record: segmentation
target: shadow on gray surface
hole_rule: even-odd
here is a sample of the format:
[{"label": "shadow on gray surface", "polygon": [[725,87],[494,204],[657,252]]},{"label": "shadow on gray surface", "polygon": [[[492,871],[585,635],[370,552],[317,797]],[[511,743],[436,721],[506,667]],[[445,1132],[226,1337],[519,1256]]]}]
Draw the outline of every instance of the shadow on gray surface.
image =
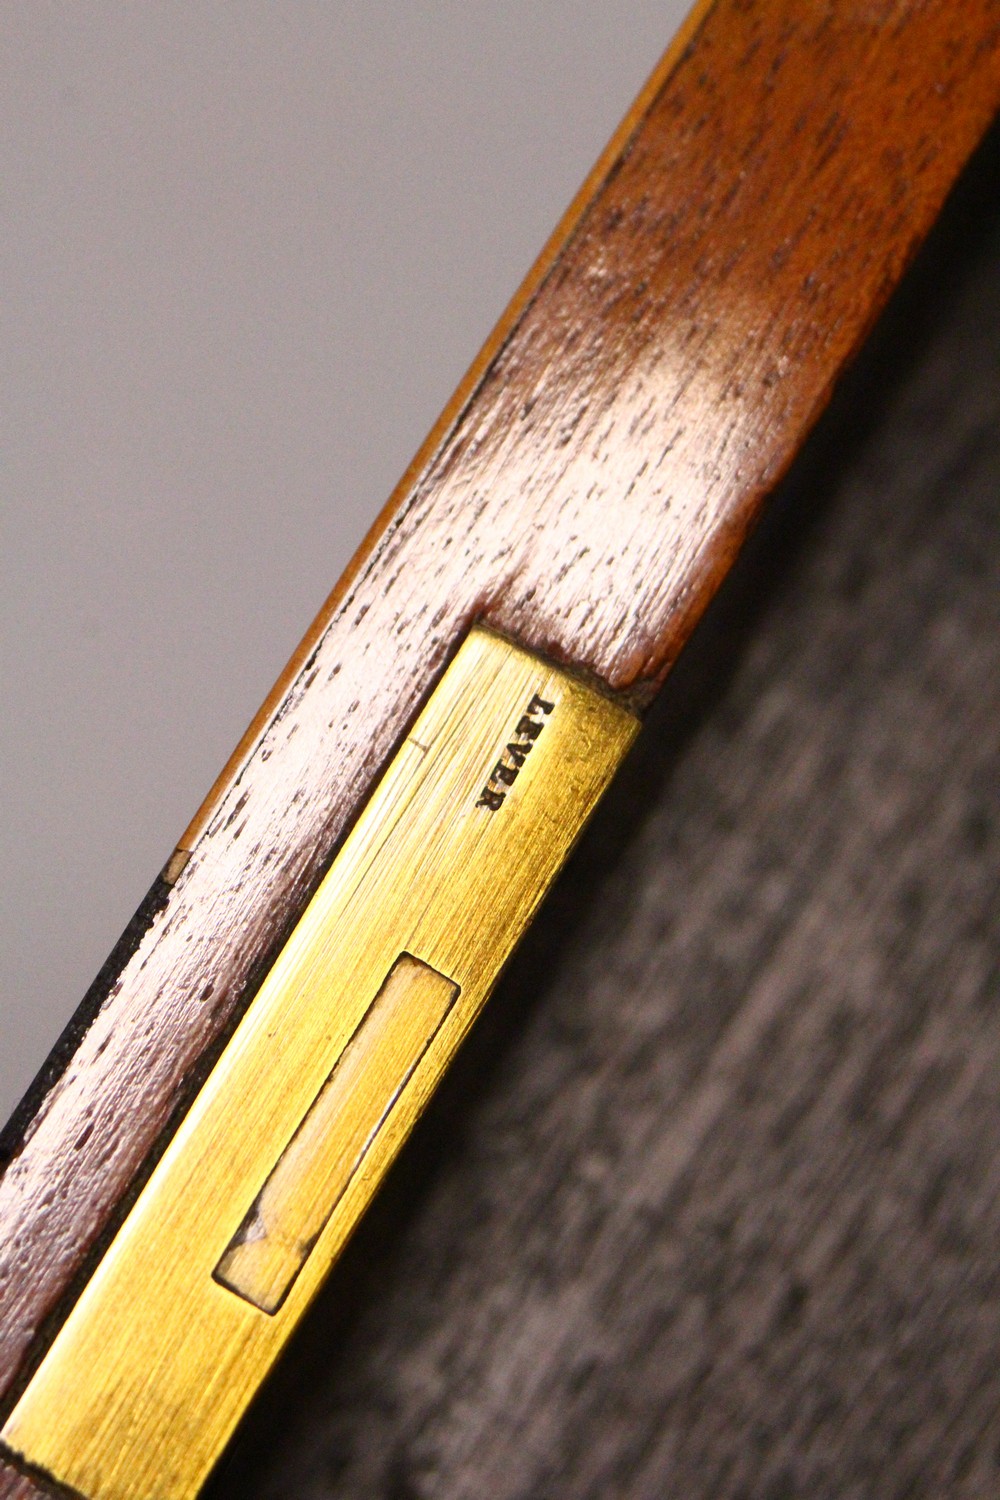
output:
[{"label": "shadow on gray surface", "polygon": [[209,1500],[305,1497],[727,1497],[979,1495],[996,1494],[998,1421],[996,1244],[1000,1221],[996,878],[998,843],[1000,372],[1000,134],[994,131],[673,674],[634,753],[386,1186],[210,1486]]}]

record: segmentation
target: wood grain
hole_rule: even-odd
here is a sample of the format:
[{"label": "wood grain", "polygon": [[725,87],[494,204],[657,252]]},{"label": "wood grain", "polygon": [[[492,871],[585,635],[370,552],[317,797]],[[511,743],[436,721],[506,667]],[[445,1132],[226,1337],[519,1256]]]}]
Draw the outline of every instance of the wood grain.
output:
[{"label": "wood grain", "polygon": [[624,771],[370,1222],[204,1500],[892,1500],[994,1500],[1000,1492],[1000,1090],[1000,304],[1000,132],[920,263],[814,436],[668,682]]},{"label": "wood grain", "polygon": [[788,0],[716,0],[666,60],[395,496],[195,824],[169,884],[160,882],[5,1139],[9,1162],[0,1185],[0,1384],[8,1388],[109,1228],[321,875],[339,838],[471,619],[478,618],[594,675],[638,704],[649,702],[747,534],[762,499],[782,474],[929,225],[1000,99],[1000,8],[991,0],[805,8]]},{"label": "wood grain", "polygon": [[0,1500],[37,1500],[37,1496],[48,1496],[51,1492],[47,1486],[35,1483],[16,1472],[0,1460]]}]

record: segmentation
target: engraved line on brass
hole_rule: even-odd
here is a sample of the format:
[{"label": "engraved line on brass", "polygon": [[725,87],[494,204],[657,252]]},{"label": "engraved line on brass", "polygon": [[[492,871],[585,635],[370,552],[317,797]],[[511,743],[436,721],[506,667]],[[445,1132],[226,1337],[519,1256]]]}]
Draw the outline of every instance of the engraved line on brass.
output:
[{"label": "engraved line on brass", "polygon": [[461,991],[457,984],[406,953],[398,959],[258,1195],[213,1273],[216,1280],[267,1314],[274,1314],[281,1306],[314,1245]]},{"label": "engraved line on brass", "polygon": [[[195,1500],[251,1399],[276,1361],[381,1181],[637,731],[637,721],[612,701],[504,639],[473,626],[381,780],[134,1205],[3,1425],[0,1442],[22,1462],[90,1500]],[[385,1067],[372,1099],[359,1090],[366,1117],[331,1184],[326,1136],[319,1178],[281,1225],[291,1242],[305,1241],[330,1214],[274,1316],[212,1277],[216,1266],[238,1280],[233,1235],[265,1188],[362,1025],[370,1063],[376,1029],[366,1013],[402,954],[414,953],[461,988],[441,1026],[433,1031],[454,990],[413,1023],[413,1042]],[[503,765],[523,772],[497,812],[474,806],[481,787],[503,791],[510,783],[486,779],[506,743],[534,746],[523,765],[504,755]],[[251,1282],[248,1239],[241,1279],[265,1305],[278,1299],[270,1269]],[[525,717],[539,733],[518,730]]]},{"label": "engraved line on brass", "polygon": [[552,713],[555,704],[534,693],[525,712],[516,725],[513,740],[506,745],[481,792],[476,804],[492,812],[499,810],[507,794],[507,789],[513,785],[526,759],[545,726],[545,719]]}]

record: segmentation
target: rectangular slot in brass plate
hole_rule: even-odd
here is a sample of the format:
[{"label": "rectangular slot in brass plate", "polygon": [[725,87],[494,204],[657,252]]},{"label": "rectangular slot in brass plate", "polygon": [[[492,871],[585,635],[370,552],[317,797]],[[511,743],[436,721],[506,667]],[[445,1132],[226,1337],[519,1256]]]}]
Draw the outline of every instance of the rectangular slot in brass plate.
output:
[{"label": "rectangular slot in brass plate", "polygon": [[271,1173],[214,1271],[215,1279],[268,1314],[277,1312],[325,1225],[460,992],[457,985],[410,955],[402,955],[393,967],[349,1043]]},{"label": "rectangular slot in brass plate", "polygon": [[[635,717],[567,672],[485,630],[473,628],[419,715],[122,1225],[3,1427],[1,1443],[30,1466],[88,1500],[188,1500],[197,1495],[239,1419],[312,1300],[412,1127],[637,731]],[[442,984],[382,988],[401,955],[411,955]],[[256,1202],[267,1234],[255,1247],[246,1216]]]}]

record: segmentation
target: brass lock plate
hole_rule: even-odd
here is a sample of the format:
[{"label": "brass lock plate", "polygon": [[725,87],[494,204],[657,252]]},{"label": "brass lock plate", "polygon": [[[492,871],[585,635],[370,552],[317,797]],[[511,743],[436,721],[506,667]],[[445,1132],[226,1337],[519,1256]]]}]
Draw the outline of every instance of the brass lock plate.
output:
[{"label": "brass lock plate", "polygon": [[198,1493],[241,1416],[328,1272],[413,1125],[638,730],[636,718],[576,678],[488,631],[472,629],[381,781],[166,1151],[3,1428],[2,1441],[15,1456],[89,1500],[187,1500]]}]

